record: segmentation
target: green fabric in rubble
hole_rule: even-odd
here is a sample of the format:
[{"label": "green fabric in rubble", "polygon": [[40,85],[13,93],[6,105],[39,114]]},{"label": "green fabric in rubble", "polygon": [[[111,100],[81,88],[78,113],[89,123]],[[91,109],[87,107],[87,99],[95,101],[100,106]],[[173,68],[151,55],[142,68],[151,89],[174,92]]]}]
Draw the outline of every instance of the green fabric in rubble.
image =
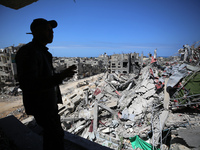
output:
[{"label": "green fabric in rubble", "polygon": [[[187,96],[198,94],[200,94],[200,72],[197,72],[186,84],[184,87],[186,90],[189,90],[189,95]],[[183,97],[184,95],[184,91],[182,88],[179,92],[178,97]],[[188,81],[186,80],[191,76],[189,76],[184,80]]]},{"label": "green fabric in rubble", "polygon": [[[139,148],[143,150],[153,150],[153,146],[150,144],[146,142],[141,139],[140,139],[138,135],[135,136],[130,138],[130,141],[132,145],[133,149]],[[154,147],[154,150],[161,150],[159,149]]]}]

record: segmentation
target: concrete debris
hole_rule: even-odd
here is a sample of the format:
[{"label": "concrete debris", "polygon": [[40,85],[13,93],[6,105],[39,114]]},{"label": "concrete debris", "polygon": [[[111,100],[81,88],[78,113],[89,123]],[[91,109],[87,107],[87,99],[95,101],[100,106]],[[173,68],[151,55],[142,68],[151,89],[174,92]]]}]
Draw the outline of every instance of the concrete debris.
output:
[{"label": "concrete debris", "polygon": [[[129,149],[131,145],[125,142],[131,137],[137,135],[144,140],[148,141],[150,144],[163,149],[168,149],[173,146],[180,147],[185,145],[179,145],[170,144],[170,140],[172,141],[177,136],[181,136],[183,131],[180,129],[191,126],[200,126],[200,124],[195,120],[191,120],[188,115],[199,110],[197,100],[195,104],[196,108],[194,109],[193,105],[190,106],[192,112],[177,113],[182,111],[182,108],[176,108],[174,112],[174,105],[170,98],[173,98],[171,93],[172,89],[176,90],[175,86],[181,82],[191,74],[196,71],[197,66],[193,66],[183,63],[171,63],[171,66],[167,66],[169,62],[165,62],[162,60],[163,65],[158,65],[158,61],[156,58],[156,61],[145,66],[140,70],[140,74],[137,80],[135,79],[136,75],[132,73],[127,74],[116,72],[101,74],[98,80],[93,85],[89,82],[81,82],[77,88],[83,88],[87,87],[87,89],[81,96],[80,91],[73,91],[69,96],[66,93],[66,97],[77,107],[67,115],[64,117],[73,117],[77,116],[83,120],[79,121],[70,122],[71,126],[67,131],[72,133],[76,133],[80,136],[114,149]],[[192,116],[196,117],[195,119],[200,119],[200,115],[197,113],[193,113]],[[190,150],[193,145],[188,142],[191,145],[186,145]],[[184,136],[180,138],[188,140]],[[65,107],[70,102],[66,102]],[[197,148],[200,145],[195,145]],[[151,60],[149,57],[149,63]],[[156,62],[157,65],[153,64]]]},{"label": "concrete debris", "polygon": [[[55,58],[54,65],[57,66],[57,71],[63,67],[67,67],[73,64],[77,64],[79,71],[75,80],[90,76],[87,80],[82,80],[76,84],[76,88],[66,89],[61,87],[64,104],[60,108],[59,114],[61,115],[61,120],[63,128],[68,132],[74,134],[112,149],[132,149],[129,139],[137,135],[143,140],[149,143],[156,148],[165,149],[191,149],[200,148],[199,141],[198,136],[191,137],[193,133],[199,136],[200,118],[200,90],[198,91],[199,86],[195,84],[189,85],[190,82],[200,83],[200,77],[199,56],[197,60],[184,53],[180,50],[181,56],[181,60],[177,57],[166,58],[158,57],[155,49],[153,57],[145,58],[142,54],[141,59],[136,53],[132,54],[112,55],[109,59],[105,54],[100,57],[99,60],[95,59],[92,61],[86,58],[75,58],[61,59]],[[191,50],[186,44],[183,52]],[[94,79],[94,74],[98,74],[96,79]],[[180,139],[185,142],[176,142]],[[104,72],[100,74],[99,69]],[[192,50],[196,52],[194,47]],[[198,140],[191,140],[194,138]]]},{"label": "concrete debris", "polygon": [[[185,140],[190,147],[200,147],[200,137],[199,139],[200,135],[200,127],[192,127],[194,128],[187,127],[186,129],[182,129],[178,130],[178,134]],[[192,137],[194,138],[191,138]]]}]

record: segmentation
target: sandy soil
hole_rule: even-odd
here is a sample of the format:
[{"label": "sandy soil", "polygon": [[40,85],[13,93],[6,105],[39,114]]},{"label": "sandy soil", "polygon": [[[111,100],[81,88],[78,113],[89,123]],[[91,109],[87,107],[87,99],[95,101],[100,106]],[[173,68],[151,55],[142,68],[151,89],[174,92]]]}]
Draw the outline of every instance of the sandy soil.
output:
[{"label": "sandy soil", "polygon": [[[23,109],[22,96],[8,96],[10,97],[4,98],[2,99],[1,97],[0,100],[1,98],[0,103],[0,118],[3,118],[10,114],[12,114],[15,110],[19,109]],[[18,115],[17,113],[16,116]]]}]

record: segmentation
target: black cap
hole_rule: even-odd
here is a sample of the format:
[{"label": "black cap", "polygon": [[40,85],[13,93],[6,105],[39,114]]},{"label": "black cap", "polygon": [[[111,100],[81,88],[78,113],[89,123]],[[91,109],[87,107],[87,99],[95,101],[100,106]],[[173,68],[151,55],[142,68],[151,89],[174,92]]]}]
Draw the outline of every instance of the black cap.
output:
[{"label": "black cap", "polygon": [[[56,28],[57,26],[57,22],[54,20],[47,21],[46,19],[40,18],[36,18],[38,19],[34,19],[30,26],[30,29],[32,32],[39,27],[43,27],[44,25],[44,27],[48,24],[50,24],[52,28]],[[31,33],[25,33],[28,34],[33,34]]]}]

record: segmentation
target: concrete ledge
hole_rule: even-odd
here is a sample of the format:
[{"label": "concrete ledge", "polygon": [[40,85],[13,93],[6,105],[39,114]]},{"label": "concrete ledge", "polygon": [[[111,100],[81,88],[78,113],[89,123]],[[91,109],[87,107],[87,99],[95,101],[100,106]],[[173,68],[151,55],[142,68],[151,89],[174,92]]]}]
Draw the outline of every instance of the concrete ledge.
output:
[{"label": "concrete ledge", "polygon": [[0,119],[0,127],[4,133],[13,143],[18,149],[23,150],[42,150],[42,137],[33,132],[27,127],[23,124],[16,118],[13,116],[10,116]]},{"label": "concrete ledge", "polygon": [[[16,118],[13,116],[10,116],[0,119],[0,128],[1,128],[3,132],[16,147],[21,150],[42,150],[42,142],[43,144],[42,136],[39,135],[35,133]],[[110,148],[106,147],[94,142],[88,140],[76,135],[72,134],[68,132],[65,132],[65,149],[78,150],[76,149],[91,150],[111,150]]]}]

